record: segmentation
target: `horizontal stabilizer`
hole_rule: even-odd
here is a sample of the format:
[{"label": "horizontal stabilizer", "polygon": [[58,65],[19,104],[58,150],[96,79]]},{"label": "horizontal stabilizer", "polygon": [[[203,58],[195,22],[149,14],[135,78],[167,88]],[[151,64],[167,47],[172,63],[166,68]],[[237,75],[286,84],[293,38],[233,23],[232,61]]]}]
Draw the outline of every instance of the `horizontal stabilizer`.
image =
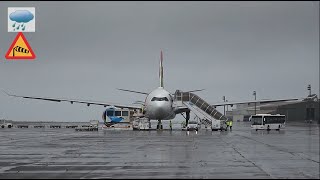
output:
[{"label": "horizontal stabilizer", "polygon": [[148,95],[148,93],[136,91],[123,89],[116,88],[119,90],[124,91],[131,92],[135,93]]}]

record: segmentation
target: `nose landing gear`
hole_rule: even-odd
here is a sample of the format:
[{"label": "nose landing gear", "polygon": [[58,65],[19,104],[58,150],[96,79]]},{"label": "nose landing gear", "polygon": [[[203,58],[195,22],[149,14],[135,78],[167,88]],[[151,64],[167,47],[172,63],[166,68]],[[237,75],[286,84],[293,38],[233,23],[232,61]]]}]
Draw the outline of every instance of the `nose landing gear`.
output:
[{"label": "nose landing gear", "polygon": [[157,130],[162,130],[163,128],[163,126],[160,119],[159,121],[158,119]]}]

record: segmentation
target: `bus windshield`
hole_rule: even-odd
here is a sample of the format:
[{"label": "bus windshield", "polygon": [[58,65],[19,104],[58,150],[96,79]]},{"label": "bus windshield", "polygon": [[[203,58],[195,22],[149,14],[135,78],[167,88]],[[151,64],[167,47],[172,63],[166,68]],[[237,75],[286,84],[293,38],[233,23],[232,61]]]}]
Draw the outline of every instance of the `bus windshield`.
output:
[{"label": "bus windshield", "polygon": [[262,122],[262,116],[252,116],[251,121],[252,121],[252,125],[263,125]]},{"label": "bus windshield", "polygon": [[285,116],[265,116],[265,124],[281,124],[285,123]]}]

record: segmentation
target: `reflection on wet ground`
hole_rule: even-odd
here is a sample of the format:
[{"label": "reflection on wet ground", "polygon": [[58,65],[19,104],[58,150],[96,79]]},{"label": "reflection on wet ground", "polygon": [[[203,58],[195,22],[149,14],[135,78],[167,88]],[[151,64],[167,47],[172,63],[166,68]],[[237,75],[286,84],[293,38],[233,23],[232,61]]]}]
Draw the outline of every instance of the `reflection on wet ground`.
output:
[{"label": "reflection on wet ground", "polygon": [[40,129],[34,128],[22,129],[18,128],[6,129],[0,129],[0,178],[127,178],[247,178],[251,179],[262,178],[310,178],[319,179],[319,126],[306,124],[287,124],[286,130],[274,131],[258,131],[250,130],[250,125],[246,122],[235,122],[232,131],[224,132],[201,129],[199,132],[187,132],[176,129],[172,131],[165,130],[161,131],[113,131],[103,130],[88,132],[79,132],[72,129]]}]

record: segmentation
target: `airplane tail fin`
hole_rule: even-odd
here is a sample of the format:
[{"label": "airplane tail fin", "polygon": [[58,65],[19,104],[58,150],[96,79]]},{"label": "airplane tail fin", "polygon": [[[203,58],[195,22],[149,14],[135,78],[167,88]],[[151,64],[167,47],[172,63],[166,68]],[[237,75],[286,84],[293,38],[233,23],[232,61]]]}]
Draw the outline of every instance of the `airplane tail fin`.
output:
[{"label": "airplane tail fin", "polygon": [[160,82],[160,87],[163,87],[163,54],[161,49],[160,60],[159,74]]}]

